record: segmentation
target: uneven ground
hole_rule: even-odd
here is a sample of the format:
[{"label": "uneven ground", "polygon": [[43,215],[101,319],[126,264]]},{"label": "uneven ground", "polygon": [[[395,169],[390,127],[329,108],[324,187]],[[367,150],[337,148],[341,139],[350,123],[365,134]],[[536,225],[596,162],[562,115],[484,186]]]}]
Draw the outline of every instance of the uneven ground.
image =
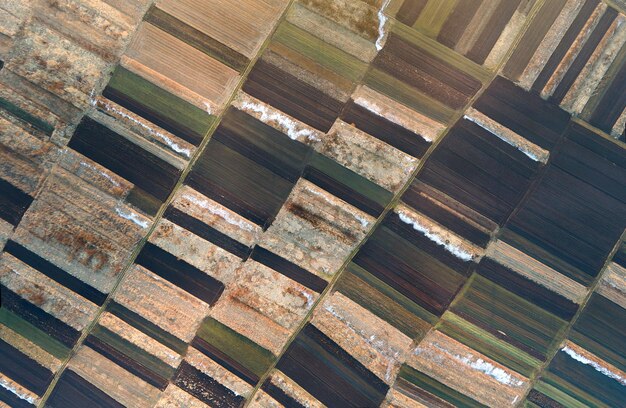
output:
[{"label": "uneven ground", "polygon": [[624,407],[626,399],[626,181],[626,1],[617,0],[0,0],[0,249],[0,283],[0,406],[21,407],[451,407]]}]

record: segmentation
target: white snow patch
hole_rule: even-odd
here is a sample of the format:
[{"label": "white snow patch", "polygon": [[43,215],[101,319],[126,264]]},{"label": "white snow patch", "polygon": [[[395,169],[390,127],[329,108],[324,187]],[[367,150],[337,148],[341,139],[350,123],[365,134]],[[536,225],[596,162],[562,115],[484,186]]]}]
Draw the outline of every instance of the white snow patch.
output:
[{"label": "white snow patch", "polygon": [[385,26],[388,18],[384,15],[384,11],[389,4],[391,0],[385,0],[378,12],[378,18],[379,22],[378,31],[379,34],[375,44],[377,50],[380,51],[383,47],[383,43],[387,34],[385,30]]},{"label": "white snow patch", "polygon": [[[505,385],[520,386],[524,384],[524,382],[514,378],[504,370],[480,358],[476,358],[471,353],[466,356],[461,356],[457,354],[454,354],[438,344],[436,341],[431,344],[436,348],[460,362],[493,378],[497,381]],[[418,355],[423,351],[419,346],[413,354]]]},{"label": "white snow patch", "polygon": [[320,197],[326,201],[332,204],[332,202],[326,195],[321,192],[311,189],[307,188],[307,191],[315,195]]},{"label": "white snow patch", "polygon": [[212,106],[207,102],[206,101],[202,102],[204,103],[206,109],[205,109],[208,114],[211,115],[213,114],[212,110]]},{"label": "white snow patch", "polygon": [[80,165],[88,168],[97,172],[111,182],[114,186],[119,187],[120,187],[120,184],[108,174],[105,172],[98,169],[94,166],[88,163],[82,162],[81,160]]},{"label": "white snow patch", "polygon": [[107,110],[111,111],[132,122],[147,130],[149,134],[150,134],[156,137],[175,151],[175,152],[183,154],[183,155],[188,158],[192,155],[190,149],[184,148],[179,145],[167,136],[160,132],[156,131],[147,125],[122,111],[109,104],[105,102],[101,102]]},{"label": "white snow patch", "polygon": [[626,378],[623,377],[602,366],[596,362],[585,357],[579,354],[568,346],[566,346],[560,349],[566,353],[575,360],[580,362],[584,364],[592,366],[595,370],[617,381],[622,385],[626,385]]},{"label": "white snow patch", "polygon": [[[377,104],[373,102],[362,97],[357,97],[354,101],[355,103],[373,113],[378,116],[390,121],[401,126],[402,126],[399,120],[388,114]],[[423,132],[415,132],[427,142],[432,142],[433,138],[423,134]]]},{"label": "white snow patch", "polygon": [[144,220],[141,219],[137,214],[130,212],[126,212],[118,208],[115,208],[116,213],[123,218],[124,218],[133,222],[138,225],[144,229],[148,227],[148,222]]},{"label": "white snow patch", "polygon": [[[358,329],[351,323],[346,319],[330,305],[326,305],[325,309],[341,322],[345,323],[349,330],[360,336],[362,338],[375,349],[384,355],[388,354],[385,349],[386,343],[384,340],[377,340],[375,335],[368,336],[364,331]],[[390,355],[386,357],[391,358]]]},{"label": "white snow patch", "polygon": [[474,369],[480,371],[493,378],[497,381],[505,385],[520,386],[524,384],[524,382],[513,378],[513,377],[504,370],[489,363],[480,358],[474,360],[472,355],[462,357],[458,355],[454,355],[453,357],[462,363],[465,364]]},{"label": "white snow patch", "polygon": [[532,160],[537,162],[546,163],[547,159],[538,157],[535,153],[528,149],[524,146],[518,144],[506,137],[502,135],[490,126],[479,119],[472,116],[464,115],[464,119],[466,119],[476,124],[482,128],[486,130],[506,143],[516,148]]},{"label": "white snow patch", "polygon": [[[394,360],[390,359],[388,359],[387,364],[387,366],[385,374],[385,379],[388,383],[391,380],[392,372],[394,368],[395,364],[394,365]],[[395,354],[396,359],[399,355],[399,354],[397,351]]]},{"label": "white snow patch", "polygon": [[420,232],[425,235],[428,239],[445,248],[449,252],[458,258],[464,261],[470,261],[474,258],[472,254],[444,239],[431,231],[425,226],[421,224],[416,220],[399,211],[398,216],[402,222],[412,225],[415,230]]},{"label": "white snow patch", "polygon": [[624,292],[625,290],[624,286],[615,282],[611,280],[605,280],[606,283],[613,288],[618,290],[620,292]]},{"label": "white snow patch", "polygon": [[169,358],[171,363],[174,364],[178,364],[181,360],[181,356],[173,352],[169,350],[171,349],[167,348],[168,351],[165,351],[164,354]]},{"label": "white snow patch", "polygon": [[314,303],[314,299],[312,295],[306,291],[305,290],[301,290],[302,295],[307,299],[307,307],[311,308]]},{"label": "white snow patch", "polygon": [[247,101],[243,101],[241,105],[242,110],[249,110],[261,115],[260,120],[263,122],[275,121],[287,130],[287,136],[293,140],[296,140],[302,136],[314,141],[321,141],[312,130],[304,128],[305,129],[298,129],[299,124],[296,121],[281,113],[276,111],[272,111],[266,106],[260,104]]},{"label": "white snow patch", "polygon": [[400,354],[397,350],[392,350],[388,348],[385,340],[378,340],[375,335],[368,336],[363,331],[356,328],[353,325],[334,309],[332,305],[326,305],[324,308],[336,318],[345,324],[346,324],[347,328],[363,339],[380,353],[381,357],[387,360],[387,366],[384,380],[389,381],[394,367],[394,364],[397,360]]},{"label": "white snow patch", "polygon": [[369,221],[365,218],[357,214],[354,214],[355,218],[359,221],[364,228],[368,226],[369,225]]},{"label": "white snow patch", "polygon": [[182,197],[187,200],[207,210],[212,214],[220,217],[230,224],[235,225],[239,227],[248,231],[253,232],[253,229],[250,225],[235,218],[227,211],[223,209],[211,206],[209,202],[197,198],[193,196],[185,193]]},{"label": "white snow patch", "polygon": [[[323,193],[309,188],[305,189],[307,191],[319,197],[320,197],[332,205],[334,205],[333,201]],[[359,214],[353,213],[353,217],[363,226],[361,227],[366,227],[369,225],[369,221],[365,218]]]},{"label": "white snow patch", "polygon": [[89,101],[90,105],[95,106],[96,106],[97,103],[95,93],[96,95],[96,88],[94,87],[91,91],[89,97]]},{"label": "white snow patch", "polygon": [[26,394],[24,394],[20,392],[16,389],[8,382],[4,379],[0,377],[0,386],[1,386],[10,392],[14,394],[19,398],[28,402],[34,405],[35,403],[35,398]]}]

